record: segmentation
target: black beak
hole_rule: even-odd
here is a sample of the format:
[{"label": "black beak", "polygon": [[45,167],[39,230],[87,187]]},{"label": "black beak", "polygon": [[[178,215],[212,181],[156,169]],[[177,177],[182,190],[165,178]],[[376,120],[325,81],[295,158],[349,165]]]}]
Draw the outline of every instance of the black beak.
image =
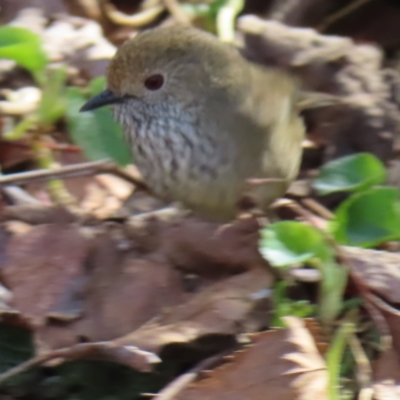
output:
[{"label": "black beak", "polygon": [[107,89],[100,93],[89,100],[81,107],[80,112],[83,112],[93,110],[101,107],[107,105],[124,102],[124,98],[121,97],[115,94],[111,91]]}]

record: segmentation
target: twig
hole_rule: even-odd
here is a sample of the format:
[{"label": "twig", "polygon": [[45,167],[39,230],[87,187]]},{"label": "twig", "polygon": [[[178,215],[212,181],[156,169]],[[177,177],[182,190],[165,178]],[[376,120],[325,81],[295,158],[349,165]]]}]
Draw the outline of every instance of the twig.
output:
[{"label": "twig", "polygon": [[40,206],[41,202],[37,199],[28,193],[22,188],[17,186],[9,185],[10,186],[0,187],[0,191],[4,196],[8,203],[20,205],[36,206]]},{"label": "twig", "polygon": [[92,175],[104,173],[110,173],[130,182],[140,189],[150,192],[149,188],[140,180],[117,166],[116,164],[109,160],[101,160],[99,161],[87,162],[51,169],[43,169],[27,172],[3,175],[0,175],[0,185],[21,185],[34,182],[46,181],[57,178],[62,179],[77,177],[79,176]]},{"label": "twig", "polygon": [[228,0],[224,6],[219,9],[217,16],[217,21],[216,21],[218,36],[222,41],[230,43],[234,41],[235,35],[235,20],[237,16],[242,10],[244,6],[244,0]]},{"label": "twig", "polygon": [[139,28],[149,24],[159,17],[161,13],[165,11],[165,6],[161,4],[144,10],[137,13],[133,15],[128,15],[118,10],[109,2],[105,2],[103,6],[105,14],[111,21],[115,23],[120,25],[129,26],[135,28]]},{"label": "twig", "polygon": [[162,389],[155,398],[158,400],[171,400],[175,397],[198,377],[202,371],[206,370],[211,368],[220,362],[220,361],[229,353],[225,351],[204,360],[198,364],[192,369],[180,376]]},{"label": "twig", "polygon": [[68,347],[52,350],[34,357],[27,361],[11,369],[0,375],[0,385],[7,380],[31,368],[45,363],[50,360],[71,361],[83,358],[97,360],[107,360],[117,362],[135,369],[141,372],[152,372],[152,365],[161,361],[158,356],[150,352],[142,350],[134,346],[120,346],[111,341],[100,342],[80,343]]},{"label": "twig", "polygon": [[20,364],[15,367],[10,369],[4,373],[0,374],[0,385],[7,380],[28,370],[33,367],[40,365],[46,362],[56,358],[61,358],[65,356],[66,349],[61,349],[59,350],[55,350],[47,353],[41,354],[32,358],[27,361]]},{"label": "twig", "polygon": [[73,153],[80,152],[82,151],[81,147],[74,145],[62,143],[45,143],[45,146],[52,150],[70,152],[75,152]]},{"label": "twig", "polygon": [[188,16],[185,12],[180,5],[177,0],[163,0],[163,2],[165,6],[169,12],[177,22],[181,24],[186,26],[190,26],[191,24],[190,18]]},{"label": "twig", "polygon": [[286,181],[285,179],[279,178],[250,178],[246,180],[246,183],[253,186],[258,186],[273,183],[285,183]]},{"label": "twig", "polygon": [[359,8],[373,0],[355,0],[354,2],[344,7],[335,13],[334,13],[324,20],[316,29],[321,33],[325,31],[330,26],[334,23],[341,19],[342,19],[352,13]]},{"label": "twig", "polygon": [[329,220],[333,219],[334,218],[334,214],[328,209],[318,202],[311,198],[306,198],[301,200],[301,203],[324,219]]},{"label": "twig", "polygon": [[178,221],[187,216],[190,215],[190,211],[184,210],[171,206],[167,206],[167,207],[137,214],[131,216],[125,221],[128,227],[137,231],[142,229],[146,229],[151,221],[157,221],[163,223],[167,223],[175,221]]},{"label": "twig", "polygon": [[350,336],[349,341],[349,346],[353,354],[353,357],[357,366],[357,372],[356,376],[360,390],[364,392],[363,398],[366,398],[368,392],[370,394],[371,387],[371,383],[372,369],[371,364],[357,336],[353,332]]}]

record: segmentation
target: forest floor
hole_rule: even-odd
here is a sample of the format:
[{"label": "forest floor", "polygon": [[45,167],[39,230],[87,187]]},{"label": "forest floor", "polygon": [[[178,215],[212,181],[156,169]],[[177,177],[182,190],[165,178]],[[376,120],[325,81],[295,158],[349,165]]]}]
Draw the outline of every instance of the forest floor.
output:
[{"label": "forest floor", "polygon": [[[318,399],[400,399],[400,249],[400,3],[393,0],[257,0],[239,1],[105,0],[20,0],[0,3],[0,197],[0,399],[131,399],[184,400],[205,399],[269,400]],[[120,129],[107,109],[90,115],[77,113],[86,98],[102,89],[107,65],[120,44],[148,27],[177,23],[192,25],[235,40],[244,56],[255,62],[284,69],[298,77],[305,89],[330,95],[335,101],[322,102],[302,112],[307,129],[301,172],[284,197],[274,202],[275,221],[251,215],[222,225],[206,221],[151,196],[122,139]],[[236,25],[219,25],[225,14],[237,16]],[[17,33],[9,27],[25,28],[29,33]]]}]

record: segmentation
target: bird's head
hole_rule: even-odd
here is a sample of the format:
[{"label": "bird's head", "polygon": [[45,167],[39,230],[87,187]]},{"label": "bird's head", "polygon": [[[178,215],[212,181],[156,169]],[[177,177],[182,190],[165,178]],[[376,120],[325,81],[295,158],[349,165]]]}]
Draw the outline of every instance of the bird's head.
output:
[{"label": "bird's head", "polygon": [[152,109],[156,108],[165,109],[166,105],[173,103],[188,106],[192,103],[200,104],[207,102],[210,97],[218,97],[218,92],[223,92],[225,87],[230,87],[228,80],[235,77],[229,77],[229,66],[240,61],[240,57],[236,50],[227,45],[222,43],[212,35],[192,28],[176,27],[166,27],[146,31],[129,40],[120,47],[115,56],[111,61],[107,73],[107,88],[98,95],[91,99],[82,107],[81,111],[87,111],[106,105],[113,105],[114,111],[118,114],[119,109],[138,106],[143,112],[143,105]]}]

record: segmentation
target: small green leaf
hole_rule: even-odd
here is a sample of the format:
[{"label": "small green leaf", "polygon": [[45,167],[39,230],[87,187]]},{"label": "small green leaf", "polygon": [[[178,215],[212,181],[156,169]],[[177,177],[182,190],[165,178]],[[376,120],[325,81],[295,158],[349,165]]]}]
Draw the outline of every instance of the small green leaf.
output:
[{"label": "small green leaf", "polygon": [[6,140],[10,141],[14,141],[22,139],[25,135],[29,129],[30,129],[35,125],[37,124],[37,117],[35,114],[31,115],[30,115],[23,119],[14,126],[13,125],[12,129],[3,133],[3,138]]},{"label": "small green leaf", "polygon": [[371,247],[383,242],[390,240],[400,240],[400,212],[399,193],[397,189],[388,187],[376,187],[363,192],[354,194],[342,203],[336,211],[336,217],[333,222],[333,231],[336,239],[339,243],[365,247]]},{"label": "small green leaf", "polygon": [[276,327],[284,327],[285,325],[281,318],[287,316],[296,316],[300,318],[304,318],[312,316],[316,311],[316,306],[312,304],[307,300],[293,300],[288,296],[287,291],[288,284],[285,280],[280,282],[276,282],[274,286],[273,295],[274,310],[273,317],[271,322],[271,326]]},{"label": "small green leaf", "polygon": [[40,78],[40,76],[47,64],[47,57],[42,47],[42,43],[40,37],[34,33],[22,28],[10,26],[4,26],[0,28],[0,58],[12,59],[20,65],[33,73],[36,78]]},{"label": "small green leaf", "polygon": [[42,98],[38,110],[39,123],[47,125],[51,125],[64,115],[66,110],[65,93],[65,89],[64,85],[66,78],[66,71],[61,68],[55,70],[49,71],[49,75],[44,83]]},{"label": "small green leaf", "polygon": [[319,175],[315,180],[313,186],[318,193],[323,195],[336,192],[345,191],[353,191],[370,188],[370,186],[384,183],[386,179],[386,170],[381,161],[371,154],[367,153],[360,153],[350,156],[341,158],[330,162],[324,165],[321,169]]},{"label": "small green leaf", "polygon": [[128,144],[124,140],[121,127],[113,118],[109,109],[105,108],[100,109],[90,112],[80,113],[79,110],[86,100],[86,98],[77,87],[70,87],[67,91],[68,106],[66,115],[70,133],[75,143],[81,147],[88,159],[93,160],[108,158],[112,159],[121,165],[125,165],[132,161]]},{"label": "small green leaf", "polygon": [[259,247],[262,255],[273,265],[279,267],[286,266],[307,261],[313,258],[325,257],[329,250],[320,233],[314,228],[298,222],[290,221],[283,221],[271,225],[261,231],[261,239]]}]

